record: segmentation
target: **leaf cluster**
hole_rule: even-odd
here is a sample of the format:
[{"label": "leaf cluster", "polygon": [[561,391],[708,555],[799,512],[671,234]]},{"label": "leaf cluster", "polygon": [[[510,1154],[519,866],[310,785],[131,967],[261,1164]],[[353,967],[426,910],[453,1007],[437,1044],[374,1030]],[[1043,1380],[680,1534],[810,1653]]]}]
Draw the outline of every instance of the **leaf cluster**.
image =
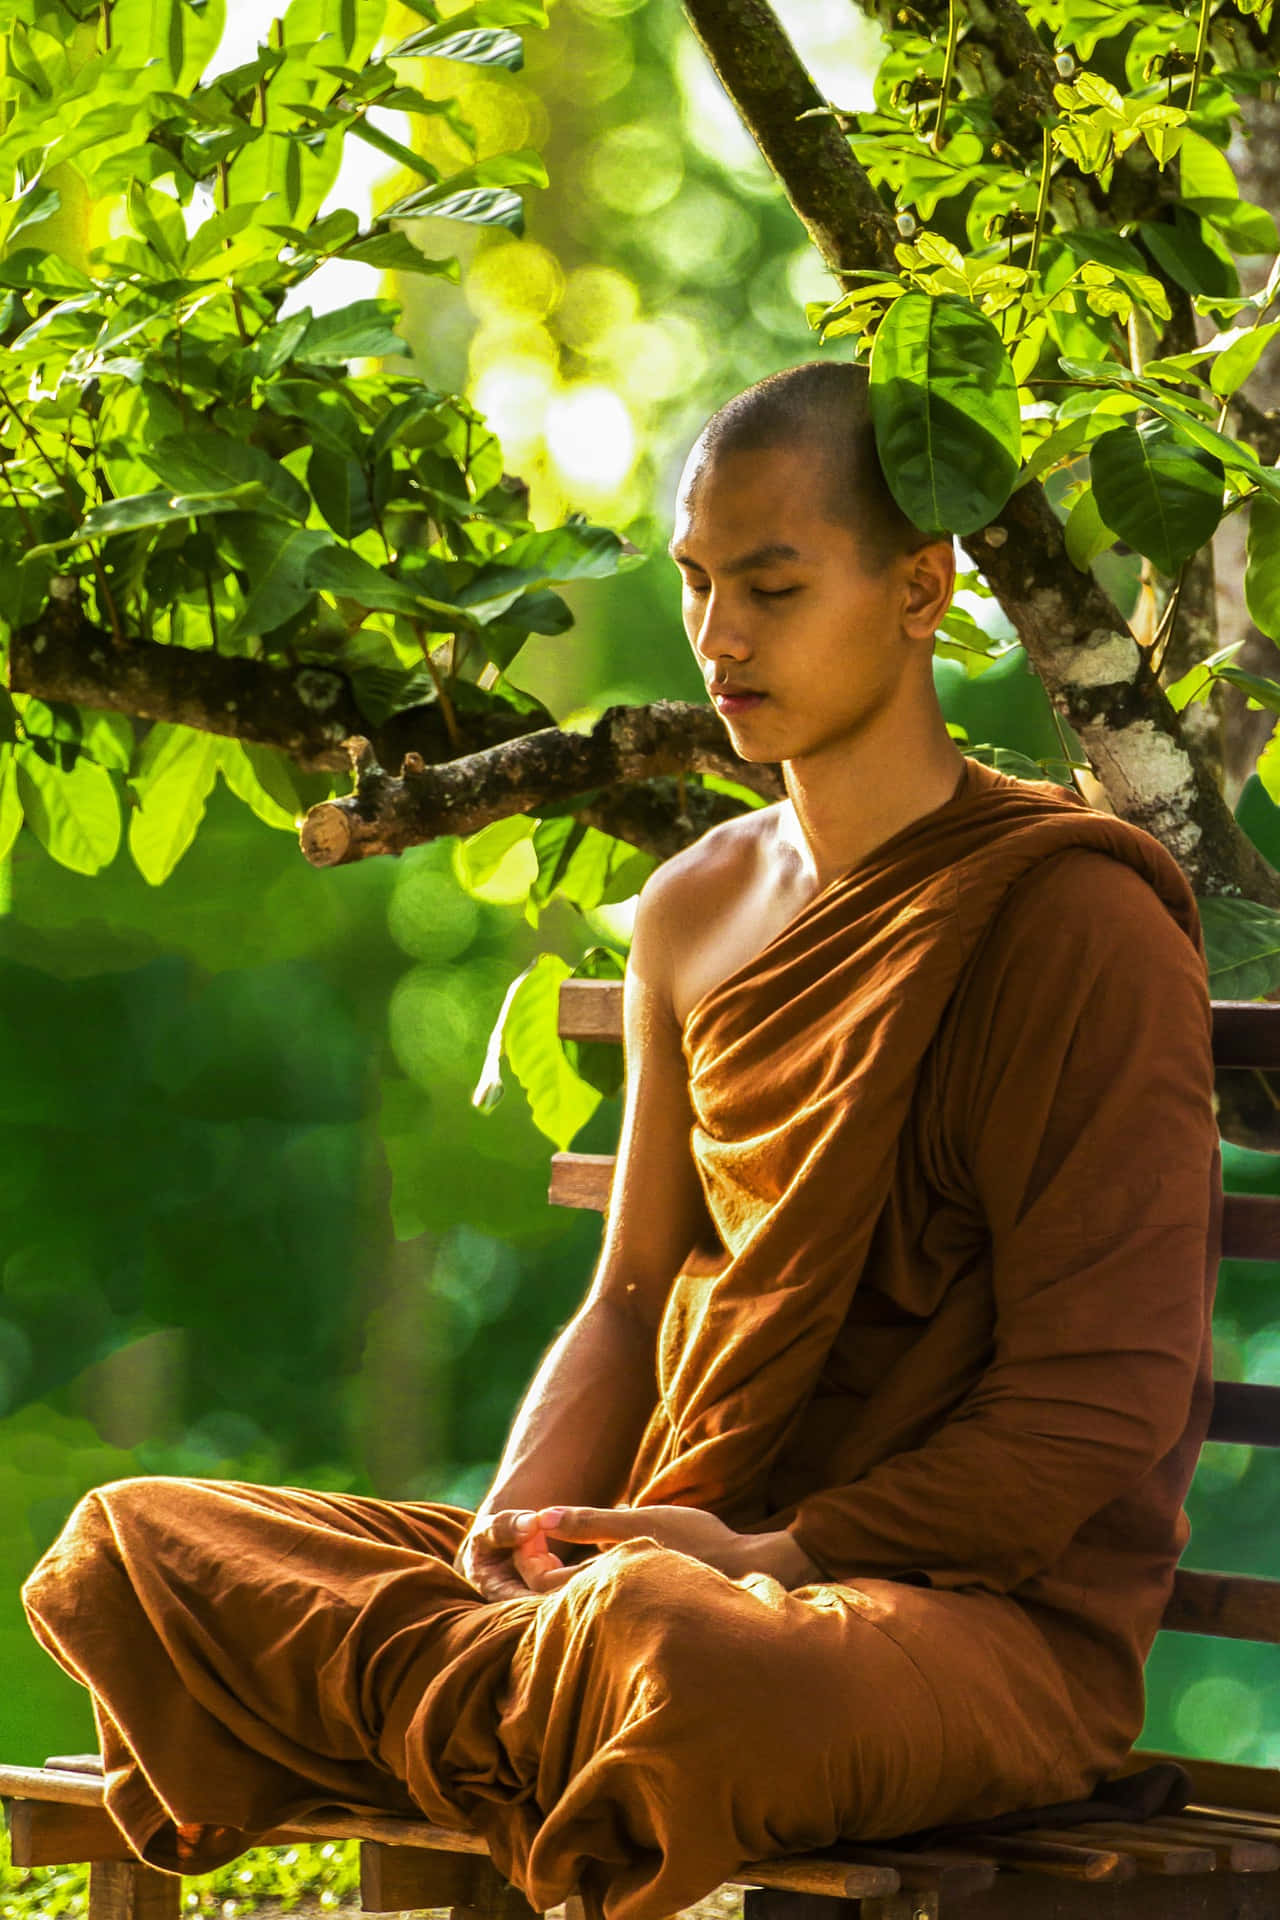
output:
[{"label": "leaf cluster", "polygon": [[[452,732],[458,710],[528,708],[506,674],[530,634],[564,632],[572,617],[555,584],[610,573],[625,559],[618,536],[578,521],[540,532],[529,522],[523,485],[505,472],[499,442],[473,406],[394,364],[405,352],[395,302],[374,296],[325,312],[305,304],[306,281],[331,259],[456,279],[456,262],[423,252],[425,218],[520,227],[519,186],[545,182],[541,161],[529,152],[482,158],[455,103],[424,91],[439,61],[519,65],[518,28],[543,21],[537,0],[485,0],[444,20],[431,0],[412,0],[421,29],[381,45],[386,0],[295,0],[268,28],[255,58],[229,72],[205,72],[223,30],[222,0],[22,0],[5,8],[10,58],[0,85],[0,162],[10,194],[0,251],[0,613],[8,630],[71,621],[106,655],[138,640],[315,669],[319,713],[337,672],[372,728],[415,706],[438,705]],[[0,857],[25,817],[56,858],[89,873],[112,858],[121,836],[121,778],[128,782],[130,850],[148,880],[162,880],[189,841],[217,772],[266,820],[292,826],[303,798],[285,763],[223,734],[160,725],[138,742],[128,722],[0,695]],[[370,144],[414,179],[364,226],[349,210],[324,211],[348,137]],[[389,133],[387,111],[443,126],[470,158],[450,171]]]},{"label": "leaf cluster", "polygon": [[[1280,329],[1271,314],[1280,286],[1275,266],[1243,288],[1238,260],[1280,253],[1272,214],[1242,200],[1226,150],[1241,100],[1274,74],[1270,9],[1153,3],[1120,9],[1100,0],[1049,0],[1028,10],[1025,45],[996,53],[975,16],[950,8],[945,39],[908,7],[885,18],[887,46],[871,113],[839,115],[856,156],[898,214],[897,272],[859,271],[838,301],[808,310],[824,340],[851,334],[870,363],[876,436],[888,480],[903,510],[922,528],[968,534],[989,523],[1017,486],[1066,470],[1067,543],[1079,567],[1121,542],[1174,581],[1185,563],[1212,535],[1224,512],[1278,497],[1276,475],[1230,427],[1231,403]],[[1014,67],[1059,75],[1035,95],[1032,133],[1015,144],[1001,109]],[[1268,609],[1280,556],[1267,536],[1253,543],[1251,601]],[[1196,313],[1212,318],[1218,330],[1199,348],[1182,344]]]}]

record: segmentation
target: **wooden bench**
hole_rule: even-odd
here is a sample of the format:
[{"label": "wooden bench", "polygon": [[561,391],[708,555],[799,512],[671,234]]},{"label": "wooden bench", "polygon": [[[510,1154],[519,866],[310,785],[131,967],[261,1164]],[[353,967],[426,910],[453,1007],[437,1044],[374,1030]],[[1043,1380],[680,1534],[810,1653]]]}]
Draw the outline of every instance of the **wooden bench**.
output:
[{"label": "wooden bench", "polygon": [[[829,1852],[745,1864],[729,1884],[744,1887],[745,1920],[946,1920],[1280,1920],[1280,1772],[1174,1756],[1192,1777],[1192,1803],[1175,1818],[968,1836],[963,1845],[919,1850],[843,1843]],[[90,1863],[90,1920],[179,1920],[182,1882],[133,1857],[105,1811],[101,1778],[92,1760],[0,1769],[15,1867]],[[449,1907],[457,1920],[526,1920],[532,1909],[496,1871],[479,1836],[397,1817],[375,1817],[334,1809],[296,1821],[261,1844],[356,1839],[360,1842],[362,1910],[375,1914]],[[1164,1624],[1171,1631],[1280,1644],[1280,1582],[1180,1569]],[[1214,1004],[1214,1052],[1219,1068],[1280,1069],[1280,1005]],[[1217,1384],[1211,1439],[1249,1445],[1280,1445],[1280,1388],[1226,1382]],[[567,981],[560,995],[560,1034],[568,1040],[617,1043],[621,1033],[621,988],[613,983]],[[1232,1196],[1225,1203],[1223,1254],[1234,1259],[1280,1259],[1280,1198]],[[563,1153],[553,1159],[550,1198],[558,1204],[604,1211],[609,1199],[612,1156]],[[1171,1757],[1137,1750],[1128,1765],[1134,1769]]]}]

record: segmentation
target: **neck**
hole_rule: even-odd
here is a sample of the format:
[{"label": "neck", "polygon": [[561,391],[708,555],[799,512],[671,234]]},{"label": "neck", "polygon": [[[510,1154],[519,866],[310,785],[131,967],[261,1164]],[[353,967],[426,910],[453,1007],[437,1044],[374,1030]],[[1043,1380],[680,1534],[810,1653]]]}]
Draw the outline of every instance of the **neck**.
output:
[{"label": "neck", "polygon": [[940,711],[925,708],[907,717],[895,716],[892,726],[871,727],[855,741],[839,742],[801,760],[785,761],[782,767],[790,814],[782,829],[819,890],[860,862],[885,841],[952,798],[964,765],[964,757],[948,733]]}]

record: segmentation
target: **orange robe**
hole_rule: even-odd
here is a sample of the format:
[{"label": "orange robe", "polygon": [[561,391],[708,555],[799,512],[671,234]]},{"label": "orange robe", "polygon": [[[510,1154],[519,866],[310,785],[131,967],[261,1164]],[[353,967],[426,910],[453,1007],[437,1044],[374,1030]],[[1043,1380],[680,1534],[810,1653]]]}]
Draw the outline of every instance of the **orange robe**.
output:
[{"label": "orange robe", "polygon": [[113,1814],[139,1853],[159,1866],[204,1871],[296,1814],[328,1804],[396,1809],[482,1830],[498,1865],[541,1910],[579,1889],[594,1917],[658,1920],[699,1898],[746,1860],[856,1838],[886,1837],[1082,1795],[1124,1756],[1142,1721],[1142,1669],[1187,1532],[1181,1504],[1209,1415],[1209,1327],[1221,1204],[1207,994],[1196,906],[1180,870],[1154,840],[1048,786],[1020,783],[968,761],[957,793],[824,890],[754,959],[704,997],[686,1023],[696,1156],[716,1234],[676,1275],[658,1339],[659,1396],[623,1496],[630,1505],[698,1504],[745,1531],[789,1527],[826,1577],[790,1593],[763,1573],[734,1580],[642,1537],[597,1554],[554,1594],[486,1604],[449,1564],[471,1516],[459,1508],[181,1480],[125,1481],[88,1496],[24,1589],[35,1633],[93,1693]]}]

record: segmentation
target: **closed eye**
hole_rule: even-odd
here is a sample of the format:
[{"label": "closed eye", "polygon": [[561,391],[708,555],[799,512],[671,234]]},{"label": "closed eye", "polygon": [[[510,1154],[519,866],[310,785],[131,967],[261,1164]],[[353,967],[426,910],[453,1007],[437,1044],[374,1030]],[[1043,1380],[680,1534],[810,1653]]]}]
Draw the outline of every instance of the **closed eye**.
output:
[{"label": "closed eye", "polygon": [[785,588],[777,589],[753,588],[752,591],[756,596],[769,599],[786,597],[799,591],[799,587],[794,585]]}]

